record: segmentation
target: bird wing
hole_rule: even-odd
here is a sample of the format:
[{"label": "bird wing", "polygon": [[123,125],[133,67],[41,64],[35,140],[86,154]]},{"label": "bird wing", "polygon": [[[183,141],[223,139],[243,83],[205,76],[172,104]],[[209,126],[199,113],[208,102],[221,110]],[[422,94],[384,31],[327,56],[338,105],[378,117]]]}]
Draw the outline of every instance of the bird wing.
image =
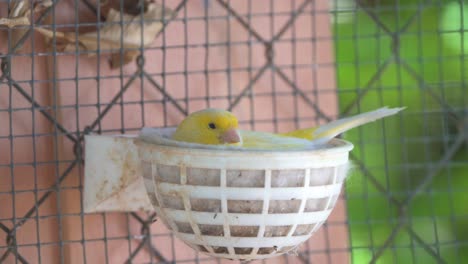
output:
[{"label": "bird wing", "polygon": [[265,132],[253,131],[241,130],[240,132],[242,140],[242,147],[247,148],[251,148],[271,150],[276,149],[304,149],[310,146],[312,146],[312,142],[308,140],[295,137],[290,137],[277,134],[269,133]]}]

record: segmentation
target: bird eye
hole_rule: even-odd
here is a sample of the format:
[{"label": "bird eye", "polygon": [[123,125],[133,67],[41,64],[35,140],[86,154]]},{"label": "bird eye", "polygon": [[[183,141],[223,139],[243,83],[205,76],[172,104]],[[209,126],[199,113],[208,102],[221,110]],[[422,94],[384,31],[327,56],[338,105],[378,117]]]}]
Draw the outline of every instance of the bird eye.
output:
[{"label": "bird eye", "polygon": [[214,129],[216,129],[216,125],[213,123],[209,123],[209,128]]}]

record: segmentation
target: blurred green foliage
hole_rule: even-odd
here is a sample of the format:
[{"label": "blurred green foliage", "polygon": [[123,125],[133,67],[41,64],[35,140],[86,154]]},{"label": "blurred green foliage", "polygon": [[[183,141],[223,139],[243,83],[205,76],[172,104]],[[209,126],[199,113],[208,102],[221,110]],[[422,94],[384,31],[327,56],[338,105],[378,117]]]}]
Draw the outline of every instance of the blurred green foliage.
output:
[{"label": "blurred green foliage", "polygon": [[[347,132],[343,137],[354,143],[355,148],[352,152],[383,188],[384,192],[378,189],[358,166],[352,171],[346,187],[347,205],[353,263],[368,263],[384,244],[396,226],[402,223],[403,227],[388,248],[383,251],[376,263],[439,263],[423,248],[426,244],[447,263],[461,263],[468,259],[468,142],[463,145],[449,161],[439,167],[439,162],[461,133],[468,133],[459,128],[463,117],[468,118],[468,3],[462,4],[458,1],[382,0],[378,1],[360,1],[367,4],[349,12],[343,11],[334,13],[334,30],[339,102],[340,110],[348,115],[371,110],[386,105],[391,107],[406,106],[406,110],[399,115]],[[434,176],[430,184],[411,200],[403,215],[396,205],[391,202],[387,194],[402,203],[430,174]],[[407,227],[412,229],[422,242],[409,235]],[[377,24],[376,19],[391,31],[390,35]],[[452,118],[448,113],[449,106],[459,118]],[[369,10],[376,18],[371,18],[362,7]],[[397,34],[396,42],[391,34]]]}]

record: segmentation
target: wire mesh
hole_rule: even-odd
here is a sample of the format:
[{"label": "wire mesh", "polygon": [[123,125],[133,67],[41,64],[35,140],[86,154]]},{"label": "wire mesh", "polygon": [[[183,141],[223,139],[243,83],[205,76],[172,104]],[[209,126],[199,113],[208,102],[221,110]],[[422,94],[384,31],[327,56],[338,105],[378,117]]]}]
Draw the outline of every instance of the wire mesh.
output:
[{"label": "wire mesh", "polygon": [[[286,256],[275,261],[290,263],[377,263],[398,262],[462,263],[467,257],[468,211],[462,201],[466,201],[468,145],[466,69],[466,10],[464,1],[366,1],[362,0],[302,1],[225,1],[158,1],[176,12],[176,16],[164,21],[164,29],[149,46],[140,45],[134,51],[140,52],[133,62],[113,69],[106,60],[106,50],[99,48],[84,50],[75,42],[70,50],[62,50],[56,34],[47,41],[36,33],[37,28],[68,32],[72,36],[99,28],[106,19],[108,6],[112,3],[119,13],[144,14],[144,4],[133,1],[105,2],[60,0],[51,2],[27,29],[27,33],[19,40],[14,39],[14,28],[2,28],[0,90],[0,263],[202,263],[221,262],[188,249],[168,232],[151,212],[83,214],[83,137],[91,133],[112,134],[135,133],[143,126],[173,126],[189,113],[202,107],[222,107],[237,113],[244,128],[277,131],[323,123],[333,119],[385,105],[409,107],[402,115],[349,132],[345,136],[357,146],[351,155],[356,168],[347,184],[345,195],[324,227],[293,256]],[[11,1],[1,1],[0,17],[7,17]],[[117,62],[123,64],[124,51],[120,50]]]}]

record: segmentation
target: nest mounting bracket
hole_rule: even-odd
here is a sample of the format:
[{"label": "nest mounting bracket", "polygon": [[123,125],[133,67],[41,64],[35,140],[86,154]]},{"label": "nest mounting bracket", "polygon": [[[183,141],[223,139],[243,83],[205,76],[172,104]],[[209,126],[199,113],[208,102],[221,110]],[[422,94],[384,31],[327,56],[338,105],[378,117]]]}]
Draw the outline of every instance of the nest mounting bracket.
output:
[{"label": "nest mounting bracket", "polygon": [[141,172],[137,148],[134,144],[134,140],[138,135],[89,135],[85,137],[85,159],[83,201],[85,213],[108,212],[125,212],[148,211],[154,211],[147,194]]}]

